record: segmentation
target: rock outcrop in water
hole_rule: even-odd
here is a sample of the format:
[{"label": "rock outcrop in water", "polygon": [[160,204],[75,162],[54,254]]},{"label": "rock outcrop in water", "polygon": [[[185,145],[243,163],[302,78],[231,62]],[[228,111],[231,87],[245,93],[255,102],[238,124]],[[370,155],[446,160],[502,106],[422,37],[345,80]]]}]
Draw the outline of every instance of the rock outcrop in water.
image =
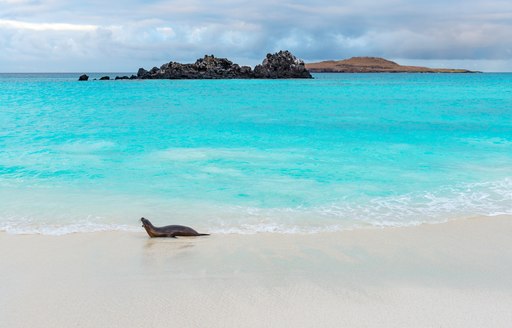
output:
[{"label": "rock outcrop in water", "polygon": [[175,62],[170,62],[161,66],[160,68],[154,67],[148,71],[142,68],[137,71],[137,78],[142,79],[270,79],[293,78],[312,78],[305,66],[303,61],[297,58],[288,51],[281,51],[274,54],[268,54],[261,65],[257,65],[254,70],[247,66],[241,66],[232,62],[225,58],[217,58],[212,55],[206,55],[192,64],[183,64]]},{"label": "rock outcrop in water", "polygon": [[[138,69],[137,75],[127,76],[117,76],[114,80],[153,79],[281,79],[312,78],[303,61],[297,58],[288,51],[280,51],[273,54],[267,54],[261,65],[257,65],[254,69],[248,66],[241,66],[225,58],[218,58],[212,55],[206,55],[192,64],[183,64],[171,61],[159,67],[154,67],[148,71],[143,68]],[[88,81],[88,76],[84,74],[78,79],[81,81]],[[112,80],[107,75],[99,79],[102,80]]]},{"label": "rock outcrop in water", "polygon": [[272,54],[267,54],[261,65],[257,65],[254,70],[253,74],[255,78],[273,79],[280,78],[312,78],[311,74],[307,70],[303,61],[297,58],[288,51],[279,51],[278,53]]},{"label": "rock outcrop in water", "polygon": [[137,79],[137,76],[133,75],[129,76],[131,77],[125,76],[117,76],[116,75],[115,80],[130,80]]}]

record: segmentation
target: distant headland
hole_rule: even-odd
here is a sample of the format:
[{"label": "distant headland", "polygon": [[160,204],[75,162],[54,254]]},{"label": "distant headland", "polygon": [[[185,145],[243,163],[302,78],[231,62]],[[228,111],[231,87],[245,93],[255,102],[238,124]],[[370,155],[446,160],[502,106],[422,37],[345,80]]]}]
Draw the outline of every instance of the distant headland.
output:
[{"label": "distant headland", "polygon": [[[138,69],[137,75],[127,76],[119,76],[115,78],[116,80],[133,79],[285,79],[312,78],[311,74],[307,70],[303,61],[297,58],[288,51],[280,51],[273,54],[267,54],[261,65],[257,65],[254,69],[248,66],[240,66],[225,58],[217,58],[212,55],[206,55],[192,64],[183,64],[173,61],[163,64],[160,68],[154,67],[148,71],[143,68]],[[78,79],[81,81],[87,81],[89,77],[84,74]],[[110,80],[110,77],[104,76],[99,80]]]},{"label": "distant headland", "polygon": [[473,71],[462,69],[433,68],[414,66],[404,66],[400,65],[395,62],[383,58],[373,57],[353,57],[348,59],[336,61],[325,61],[305,64],[306,68],[311,72],[316,73],[477,73]]}]

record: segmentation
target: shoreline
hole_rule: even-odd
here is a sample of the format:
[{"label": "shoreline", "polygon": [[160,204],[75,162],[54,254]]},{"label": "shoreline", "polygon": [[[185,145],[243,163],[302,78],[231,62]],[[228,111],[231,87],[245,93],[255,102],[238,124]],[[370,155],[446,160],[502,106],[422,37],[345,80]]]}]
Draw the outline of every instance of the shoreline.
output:
[{"label": "shoreline", "polygon": [[[500,213],[491,215],[477,215],[462,217],[452,217],[443,220],[423,221],[412,221],[402,225],[392,222],[383,222],[379,224],[367,222],[360,222],[357,224],[347,226],[337,225],[328,225],[321,228],[316,226],[309,227],[291,226],[293,227],[256,225],[240,227],[214,227],[209,229],[207,224],[198,225],[193,222],[187,222],[181,223],[187,226],[190,226],[197,230],[206,230],[210,235],[231,236],[239,235],[241,236],[262,235],[266,234],[271,235],[292,235],[304,236],[322,234],[333,234],[362,231],[367,231],[387,229],[406,229],[427,226],[448,224],[454,222],[462,222],[469,220],[502,217],[512,217],[512,215],[507,213]],[[44,236],[57,237],[70,235],[83,234],[122,233],[137,234],[144,230],[141,228],[140,219],[136,219],[137,224],[103,223],[82,222],[77,224],[59,225],[32,225],[29,223],[8,224],[0,222],[0,236],[3,234],[17,236]],[[155,226],[163,226],[167,225],[165,221],[159,220],[155,220]]]},{"label": "shoreline", "polygon": [[410,227],[357,230],[314,234],[285,234],[263,233],[251,235],[215,235],[199,238],[151,239],[143,232],[105,232],[72,234],[60,236],[0,234],[1,260],[0,326],[15,327],[77,326],[86,327],[166,327],[171,323],[188,327],[329,327],[339,326],[360,327],[479,327],[484,326],[507,327],[512,319],[509,309],[512,305],[512,216],[476,218]]}]

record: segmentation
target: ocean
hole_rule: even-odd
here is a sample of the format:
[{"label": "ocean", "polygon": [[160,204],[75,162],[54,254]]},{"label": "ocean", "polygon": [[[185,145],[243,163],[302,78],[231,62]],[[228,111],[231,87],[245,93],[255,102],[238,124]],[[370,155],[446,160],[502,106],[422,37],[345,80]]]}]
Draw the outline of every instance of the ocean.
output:
[{"label": "ocean", "polygon": [[[512,214],[512,74],[315,74],[313,80],[203,80],[77,81],[79,74],[0,74],[0,232],[58,234],[112,230],[141,231],[139,219],[145,216],[156,225],[183,224],[208,233],[310,233],[370,227],[406,226],[486,215]],[[91,74],[97,78],[107,74]]]}]

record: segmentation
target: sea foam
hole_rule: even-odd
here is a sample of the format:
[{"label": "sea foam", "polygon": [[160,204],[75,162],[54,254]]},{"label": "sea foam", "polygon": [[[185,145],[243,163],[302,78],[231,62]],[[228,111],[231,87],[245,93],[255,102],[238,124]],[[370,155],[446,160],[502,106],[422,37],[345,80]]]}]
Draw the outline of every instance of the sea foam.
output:
[{"label": "sea foam", "polygon": [[[263,208],[192,202],[171,205],[167,207],[161,204],[158,210],[151,212],[161,225],[186,223],[211,233],[237,233],[241,234],[264,233],[312,233],[331,232],[373,227],[403,227],[429,223],[441,223],[456,219],[481,216],[512,215],[512,177],[494,182],[467,184],[440,188],[434,192],[416,192],[399,196],[374,198],[358,202],[341,202],[324,206],[312,207]],[[140,231],[138,217],[129,217],[129,213],[136,210],[127,206],[123,211],[125,218],[113,218],[108,215],[94,217],[86,214],[81,218],[79,213],[73,217],[63,214],[58,218],[38,216],[26,217],[20,216],[0,217],[0,231],[17,234],[36,234],[59,235],[81,232],[122,231]],[[131,222],[126,224],[114,223],[120,221]]]}]

